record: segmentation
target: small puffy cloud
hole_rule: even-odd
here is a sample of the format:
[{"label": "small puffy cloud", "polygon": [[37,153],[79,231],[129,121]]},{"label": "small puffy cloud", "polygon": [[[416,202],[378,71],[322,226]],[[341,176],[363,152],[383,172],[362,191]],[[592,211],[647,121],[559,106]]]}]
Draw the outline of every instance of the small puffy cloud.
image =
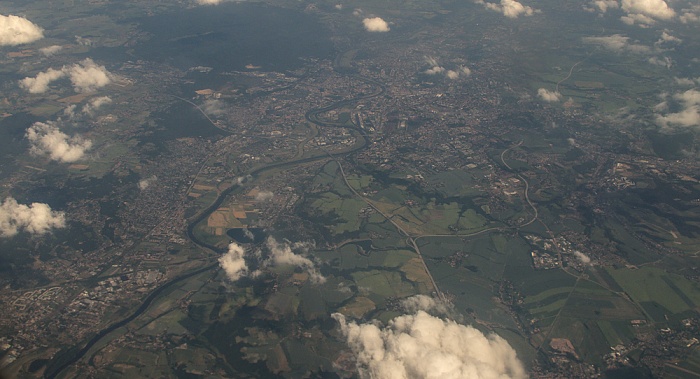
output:
[{"label": "small puffy cloud", "polygon": [[585,37],[582,39],[584,43],[600,46],[606,49],[617,52],[627,52],[641,54],[647,54],[653,52],[650,47],[630,42],[629,37],[623,36],[619,34],[615,34],[610,36],[596,37]]},{"label": "small puffy cloud", "polygon": [[677,84],[681,86],[691,87],[696,85],[700,86],[700,77],[694,78],[680,78],[676,77],[674,79],[676,83]]},{"label": "small puffy cloud", "polygon": [[445,68],[440,66],[434,66],[424,71],[425,74],[432,75],[439,74],[445,72]]},{"label": "small puffy cloud", "polygon": [[572,254],[582,263],[585,264],[589,264],[591,261],[590,257],[589,257],[585,254],[577,250]]},{"label": "small puffy cloud", "polygon": [[143,191],[147,189],[153,183],[157,181],[157,176],[153,175],[151,177],[145,178],[140,180],[138,184],[139,189]]},{"label": "small puffy cloud", "polygon": [[214,99],[208,99],[203,103],[202,107],[201,107],[205,114],[211,116],[220,116],[226,113],[225,103],[220,100]]},{"label": "small puffy cloud", "polygon": [[63,212],[57,212],[52,210],[49,205],[42,203],[33,203],[29,205],[20,204],[13,198],[7,197],[0,206],[0,237],[5,238],[11,237],[23,230],[32,234],[43,234],[54,228],[61,228],[65,227],[65,217]]},{"label": "small puffy cloud", "polygon": [[85,115],[92,116],[103,106],[112,103],[112,99],[108,96],[102,96],[91,99],[88,103],[83,106],[82,111]]},{"label": "small puffy cloud", "polygon": [[680,128],[685,128],[692,127],[696,128],[700,127],[700,92],[696,89],[692,89],[673,95],[671,99],[677,108],[677,112],[669,111],[668,100],[657,105],[654,109],[661,113],[656,113],[656,122],[663,130],[674,130]]},{"label": "small puffy cloud", "polygon": [[33,23],[27,19],[23,17],[12,15],[0,15],[0,46],[12,46],[30,43],[43,38],[43,29]]},{"label": "small puffy cloud", "polygon": [[340,330],[347,344],[356,357],[360,377],[381,379],[460,378],[483,379],[525,379],[527,375],[513,348],[502,338],[494,334],[485,335],[477,329],[433,316],[423,311],[419,311],[414,314],[396,317],[386,326],[376,323],[359,324],[355,322],[348,322],[342,314],[336,313],[331,316],[340,324]]},{"label": "small puffy cloud", "polygon": [[460,74],[458,71],[450,70],[448,70],[445,75],[446,75],[447,78],[454,80],[459,78]]},{"label": "small puffy cloud", "polygon": [[42,156],[47,156],[52,160],[69,163],[74,162],[81,159],[92,146],[92,142],[81,137],[77,136],[70,137],[64,133],[60,131],[58,124],[56,122],[48,121],[46,123],[40,122],[36,122],[28,128],[25,134],[31,145],[30,152],[35,155]]},{"label": "small puffy cloud", "polygon": [[50,67],[47,71],[41,72],[35,77],[27,77],[19,81],[20,87],[26,90],[30,93],[43,93],[47,91],[51,83],[62,78],[66,75],[64,69],[56,70]]},{"label": "small puffy cloud", "polygon": [[274,196],[273,192],[269,191],[260,191],[256,193],[255,198],[254,198],[256,202],[261,202],[269,200],[273,198]]},{"label": "small puffy cloud", "polygon": [[47,91],[51,83],[67,76],[70,80],[75,91],[81,93],[92,92],[108,84],[112,81],[113,75],[103,66],[96,64],[91,58],[87,58],[82,61],[69,67],[65,66],[58,70],[50,68],[47,71],[41,72],[34,78],[30,77],[25,78],[19,81],[19,86],[31,93],[43,93]]},{"label": "small puffy cloud", "polygon": [[498,3],[493,3],[487,2],[483,0],[475,0],[475,4],[481,4],[487,9],[502,13],[505,16],[509,18],[516,18],[522,15],[527,16],[531,16],[535,13],[539,13],[539,10],[532,8],[533,7],[523,5],[519,2],[515,0],[502,0]]},{"label": "small puffy cloud", "polygon": [[682,39],[679,38],[672,35],[666,30],[664,30],[659,38],[655,44],[655,46],[669,45],[678,44],[682,43]]},{"label": "small puffy cloud", "polygon": [[669,7],[667,3],[663,0],[622,0],[621,4],[621,8],[630,15],[642,15],[653,19],[668,20],[676,16],[673,9]]},{"label": "small puffy cloud", "polygon": [[53,45],[47,47],[41,48],[39,49],[40,53],[47,57],[53,56],[62,50],[62,46],[58,45]]},{"label": "small puffy cloud", "polygon": [[650,57],[647,61],[651,64],[668,68],[669,69],[673,66],[673,62],[671,58],[667,57]]},{"label": "small puffy cloud", "polygon": [[413,314],[417,313],[419,311],[423,311],[431,314],[450,315],[455,313],[452,304],[446,302],[426,295],[419,294],[403,299],[400,303],[403,309],[407,312]]},{"label": "small puffy cloud", "polygon": [[67,69],[67,73],[76,92],[84,93],[88,92],[92,92],[111,83],[113,75],[103,66],[96,64],[91,58],[87,58],[79,63],[74,65]]},{"label": "small puffy cloud", "polygon": [[608,9],[618,9],[620,6],[617,0],[595,0],[590,3],[593,7],[594,7],[601,13],[606,13]]},{"label": "small puffy cloud", "polygon": [[373,17],[369,18],[364,18],[362,22],[366,31],[371,32],[386,32],[390,31],[389,25],[386,21],[379,17]]},{"label": "small puffy cloud", "polygon": [[200,5],[216,5],[222,2],[222,0],[196,0],[196,3]]},{"label": "small puffy cloud", "polygon": [[228,252],[219,258],[219,262],[220,266],[224,271],[229,280],[235,281],[248,274],[248,268],[244,258],[245,252],[244,248],[234,242],[228,245]]},{"label": "small puffy cloud", "polygon": [[296,244],[293,246],[287,243],[281,243],[272,237],[268,237],[266,241],[266,246],[270,252],[270,256],[267,260],[263,262],[263,266],[268,266],[289,265],[301,268],[307,271],[312,282],[318,284],[323,283],[327,280],[318,270],[313,261],[304,256],[293,252],[293,248],[302,249],[308,247],[303,244]]},{"label": "small puffy cloud", "polygon": [[559,92],[555,91],[550,91],[544,88],[539,88],[538,91],[538,97],[544,101],[549,102],[559,102],[562,96]]},{"label": "small puffy cloud", "polygon": [[679,18],[680,21],[685,24],[691,23],[700,22],[700,4],[694,4],[689,6],[691,8],[685,8],[681,10]]}]

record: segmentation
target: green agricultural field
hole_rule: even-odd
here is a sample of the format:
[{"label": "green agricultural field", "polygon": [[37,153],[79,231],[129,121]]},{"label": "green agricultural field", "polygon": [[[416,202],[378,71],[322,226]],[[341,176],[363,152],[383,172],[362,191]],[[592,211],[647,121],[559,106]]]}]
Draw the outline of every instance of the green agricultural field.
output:
[{"label": "green agricultural field", "polygon": [[[650,303],[655,303],[673,313],[679,313],[700,305],[700,285],[691,282],[679,275],[668,273],[662,269],[650,267],[645,267],[638,269],[608,269],[607,271],[632,299],[639,303],[645,303],[645,309],[653,309]],[[664,319],[657,319],[660,315],[654,318],[656,322]]]}]

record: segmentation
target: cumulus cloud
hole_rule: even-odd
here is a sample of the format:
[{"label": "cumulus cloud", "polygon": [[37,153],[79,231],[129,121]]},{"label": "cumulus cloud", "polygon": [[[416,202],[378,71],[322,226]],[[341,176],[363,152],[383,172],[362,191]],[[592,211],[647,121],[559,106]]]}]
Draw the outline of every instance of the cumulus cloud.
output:
[{"label": "cumulus cloud", "polygon": [[39,49],[40,53],[47,57],[53,56],[62,50],[62,46],[58,45],[53,45],[47,47],[41,48]]},{"label": "cumulus cloud", "polygon": [[49,205],[42,203],[33,203],[29,205],[19,204],[13,197],[7,197],[0,206],[0,237],[8,238],[17,234],[22,230],[32,234],[43,234],[54,228],[61,228],[65,227],[65,217],[63,212],[57,212],[52,210]]},{"label": "cumulus cloud", "polygon": [[221,3],[222,0],[196,0],[197,4],[202,5],[216,5],[220,3]]},{"label": "cumulus cloud", "polygon": [[538,91],[538,97],[544,101],[549,102],[559,102],[562,96],[559,92],[555,91],[550,91],[544,88],[539,88]]},{"label": "cumulus cloud", "polygon": [[108,96],[97,97],[92,99],[86,104],[82,107],[82,112],[87,115],[92,116],[103,106],[112,103],[112,99]]},{"label": "cumulus cloud", "polygon": [[270,191],[259,191],[255,196],[255,201],[257,202],[261,202],[269,200],[273,198],[274,194]]},{"label": "cumulus cloud", "polygon": [[293,253],[293,247],[297,250],[308,250],[308,245],[301,243],[294,244],[293,246],[285,242],[280,243],[274,237],[269,237],[266,241],[266,246],[270,252],[270,256],[267,260],[263,262],[263,266],[291,265],[305,270],[309,275],[311,282],[319,284],[323,283],[327,280],[318,270],[314,262],[305,256]]},{"label": "cumulus cloud", "polygon": [[669,69],[673,66],[673,62],[671,58],[667,57],[650,57],[647,61],[651,64],[668,68]]},{"label": "cumulus cloud", "polygon": [[226,110],[225,109],[225,104],[221,100],[213,99],[208,99],[203,103],[201,107],[204,113],[210,116],[219,116],[224,114]]},{"label": "cumulus cloud", "polygon": [[244,248],[234,242],[228,245],[228,252],[219,258],[219,262],[220,266],[224,271],[229,280],[236,281],[242,277],[246,276],[248,273],[248,268],[244,258],[245,252]]},{"label": "cumulus cloud", "polygon": [[152,177],[145,178],[140,180],[138,184],[139,189],[143,191],[147,189],[151,184],[157,181],[157,176],[155,175],[150,176]]},{"label": "cumulus cloud", "polygon": [[435,66],[425,70],[424,73],[429,75],[433,75],[445,72],[445,68],[440,66]]},{"label": "cumulus cloud", "polygon": [[70,67],[67,72],[75,91],[83,93],[96,91],[97,89],[105,86],[111,82],[113,75],[103,66],[96,64],[91,58],[87,58],[81,62]]},{"label": "cumulus cloud", "polygon": [[424,57],[426,62],[430,67],[422,72],[425,74],[430,75],[444,74],[448,78],[453,80],[458,78],[462,75],[468,76],[471,75],[471,71],[468,67],[461,65],[455,70],[448,70],[441,66],[436,59],[432,57],[428,56]]},{"label": "cumulus cloud", "polygon": [[654,108],[661,113],[656,113],[656,123],[664,130],[671,131],[679,128],[700,127],[700,92],[696,89],[691,89],[684,92],[673,95],[671,99],[677,111],[666,111],[669,109],[667,100],[659,104]]},{"label": "cumulus cloud", "polygon": [[617,9],[619,8],[619,4],[617,0],[595,0],[591,2],[591,5],[596,8],[599,12],[604,13],[606,13],[608,9]]},{"label": "cumulus cloud", "polygon": [[450,70],[448,70],[445,75],[446,75],[447,78],[454,80],[459,78],[460,74],[458,71]]},{"label": "cumulus cloud", "polygon": [[56,70],[50,67],[47,71],[41,72],[35,77],[27,77],[19,81],[20,87],[26,90],[30,93],[43,93],[47,91],[51,83],[64,77],[65,73],[63,69],[59,70]]},{"label": "cumulus cloud", "polygon": [[91,58],[87,58],[82,61],[69,67],[65,66],[58,70],[50,68],[47,71],[41,72],[34,78],[30,77],[25,78],[19,81],[19,86],[31,93],[43,93],[47,91],[51,83],[67,76],[70,80],[75,91],[80,93],[93,92],[99,88],[103,87],[112,81],[113,75],[103,66],[96,64]]},{"label": "cumulus cloud", "polygon": [[[295,251],[307,251],[312,244],[304,243],[299,243],[291,244],[286,241],[278,242],[274,237],[268,237],[264,244],[268,252],[265,256],[260,249],[253,254],[249,254],[247,258],[253,261],[254,266],[258,266],[258,270],[250,271],[245,259],[245,252],[244,248],[234,242],[229,245],[227,253],[220,257],[219,261],[220,265],[225,271],[227,276],[231,281],[235,281],[243,277],[257,277],[263,273],[262,269],[286,265],[298,267],[306,271],[309,275],[309,279],[312,283],[319,284],[325,283],[326,279],[318,270],[313,261],[303,255],[295,253]],[[251,232],[250,237],[252,240],[254,237]]]},{"label": "cumulus cloud", "polygon": [[419,311],[414,314],[396,317],[386,326],[376,323],[359,324],[355,322],[348,322],[342,314],[336,313],[331,316],[340,324],[340,330],[349,347],[356,356],[358,368],[362,377],[379,379],[438,378],[452,379],[465,378],[475,379],[498,378],[525,379],[527,375],[513,348],[502,338],[494,334],[485,335],[477,329],[433,316],[423,311]]},{"label": "cumulus cloud", "polygon": [[30,152],[35,155],[42,156],[47,156],[52,160],[69,163],[74,162],[81,159],[92,146],[92,142],[79,136],[70,137],[64,133],[60,131],[58,124],[52,121],[44,122],[36,122],[28,128],[25,134],[31,145]]},{"label": "cumulus cloud", "polygon": [[676,45],[682,43],[682,39],[681,39],[670,34],[668,30],[664,30],[659,38],[655,44],[658,47],[666,45]]},{"label": "cumulus cloud", "polygon": [[647,46],[630,42],[630,38],[619,34],[615,34],[610,36],[594,37],[585,37],[582,39],[584,43],[600,46],[606,49],[617,52],[627,52],[641,54],[647,54],[652,52],[651,48]]},{"label": "cumulus cloud", "polygon": [[577,250],[572,254],[582,263],[585,264],[589,264],[591,261],[590,257],[589,257],[585,254]]},{"label": "cumulus cloud", "polygon": [[43,29],[33,23],[27,19],[23,17],[12,15],[0,15],[0,46],[12,46],[30,43],[43,38]]},{"label": "cumulus cloud", "polygon": [[642,15],[653,19],[668,20],[676,16],[673,9],[669,7],[667,3],[663,0],[622,0],[621,4],[621,8],[630,15]]},{"label": "cumulus cloud", "polygon": [[676,77],[674,79],[676,83],[677,84],[681,86],[693,86],[700,85],[700,77],[694,78],[680,78]]},{"label": "cumulus cloud", "polygon": [[689,8],[685,8],[681,10],[681,14],[678,19],[684,24],[696,22],[700,22],[700,4],[694,4]]},{"label": "cumulus cloud", "polygon": [[523,5],[519,2],[515,0],[502,0],[498,3],[493,3],[487,2],[483,0],[475,0],[475,4],[481,4],[487,9],[502,13],[505,16],[509,18],[516,18],[522,15],[531,16],[535,13],[539,13],[539,10],[532,8],[533,7]]},{"label": "cumulus cloud", "polygon": [[441,300],[430,296],[419,294],[403,299],[400,303],[403,309],[407,312],[413,314],[422,311],[432,314],[451,315],[453,312],[454,314],[452,305]]},{"label": "cumulus cloud", "polygon": [[369,32],[388,32],[390,29],[388,23],[380,17],[372,17],[370,18],[364,18],[363,23],[365,30]]}]

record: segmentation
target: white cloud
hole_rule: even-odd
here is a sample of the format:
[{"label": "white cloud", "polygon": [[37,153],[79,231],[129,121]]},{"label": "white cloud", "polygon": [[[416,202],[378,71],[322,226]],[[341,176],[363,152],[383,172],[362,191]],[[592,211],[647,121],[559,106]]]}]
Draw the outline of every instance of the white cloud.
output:
[{"label": "white cloud", "polygon": [[559,102],[562,96],[559,92],[555,91],[550,91],[544,88],[539,88],[538,91],[538,97],[543,100],[547,102]]},{"label": "white cloud", "polygon": [[653,51],[650,47],[638,44],[632,43],[629,41],[629,37],[623,36],[619,34],[615,34],[610,36],[596,37],[585,37],[582,39],[584,43],[600,46],[616,52],[626,52],[642,54],[647,54]]},{"label": "white cloud", "polygon": [[445,71],[445,68],[440,66],[434,66],[424,71],[424,73],[429,75],[433,75],[437,74],[442,73]]},{"label": "white cloud", "polygon": [[448,70],[445,75],[446,75],[447,78],[454,80],[459,78],[460,74],[458,71],[450,70]]},{"label": "white cloud", "polygon": [[113,75],[103,66],[96,64],[91,58],[87,58],[81,62],[70,67],[67,72],[72,83],[75,91],[83,93],[89,92],[93,92],[99,88],[103,87],[110,83],[112,80]]},{"label": "white cloud", "polygon": [[31,93],[43,93],[47,91],[51,83],[64,77],[65,73],[63,69],[59,70],[56,70],[50,67],[47,71],[41,72],[35,77],[27,77],[19,81],[19,86]]},{"label": "white cloud", "polygon": [[680,21],[685,24],[700,21],[700,4],[694,4],[689,6],[691,8],[685,8],[681,10],[681,14],[679,17]]},{"label": "white cloud", "polygon": [[608,9],[618,9],[620,5],[619,4],[617,0],[596,0],[591,2],[591,5],[598,9],[601,13],[606,13]]},{"label": "white cloud", "polygon": [[388,32],[390,29],[388,23],[379,17],[374,17],[368,18],[363,19],[363,24],[366,31],[373,32]]},{"label": "white cloud", "polygon": [[412,315],[397,316],[385,327],[377,323],[359,324],[355,322],[348,322],[343,315],[336,313],[331,316],[340,324],[340,329],[348,345],[356,357],[361,377],[377,379],[412,379],[431,378],[454,379],[523,379],[527,377],[526,373],[514,350],[504,339],[494,334],[487,336],[475,328],[432,316],[422,310]]},{"label": "white cloud", "polygon": [[219,264],[224,270],[229,280],[235,281],[248,274],[248,268],[244,258],[245,252],[244,248],[235,243],[229,244],[227,253],[219,258]]},{"label": "white cloud", "polygon": [[287,243],[280,243],[272,237],[268,237],[265,244],[270,251],[270,257],[262,263],[265,266],[292,265],[303,269],[307,271],[313,283],[323,283],[327,280],[318,270],[315,265],[310,259],[298,254],[295,254],[292,250],[293,247],[297,249],[303,249],[309,247],[304,244],[296,244],[293,246]]},{"label": "white cloud", "polygon": [[92,99],[86,104],[83,106],[82,111],[85,115],[92,116],[103,106],[112,103],[112,99],[108,96],[101,96]]},{"label": "white cloud", "polygon": [[531,16],[535,13],[539,13],[539,10],[532,8],[533,7],[523,5],[519,2],[515,0],[500,0],[500,3],[494,3],[486,2],[483,0],[475,0],[475,3],[483,5],[487,9],[502,13],[505,16],[509,18],[516,18],[522,15]]},{"label": "white cloud", "polygon": [[18,204],[14,198],[8,197],[4,201],[0,206],[0,237],[11,237],[17,234],[20,230],[24,230],[32,234],[43,234],[54,228],[61,228],[65,227],[65,217],[63,212],[57,212],[52,210],[49,205],[42,203],[33,203],[29,205]]},{"label": "white cloud", "polygon": [[269,200],[273,198],[274,196],[273,192],[269,191],[259,191],[255,196],[255,201],[257,202],[261,202]]},{"label": "white cloud", "polygon": [[676,84],[683,86],[693,86],[700,85],[700,77],[694,78],[682,78],[674,77]]},{"label": "white cloud", "polygon": [[43,38],[43,29],[33,23],[26,18],[13,15],[0,15],[0,46],[11,46],[29,43],[36,41]]},{"label": "white cloud", "polygon": [[56,54],[60,51],[62,50],[62,46],[58,45],[53,45],[48,47],[40,48],[39,50],[44,56],[48,57],[52,56]]},{"label": "white cloud", "polygon": [[430,296],[419,294],[403,299],[400,303],[404,310],[409,313],[414,314],[419,311],[423,311],[431,314],[450,315],[455,313],[452,304]]},{"label": "white cloud", "polygon": [[668,20],[676,16],[673,9],[669,7],[667,3],[663,0],[622,0],[621,5],[622,9],[631,15],[643,15],[653,19]]},{"label": "white cloud", "polygon": [[[678,105],[679,109],[677,112],[672,112],[660,113],[656,115],[656,124],[666,130],[672,130],[680,127],[684,128],[691,127],[700,127],[700,92],[696,89],[691,89],[684,92],[673,95],[672,100]],[[654,107],[657,111],[662,112],[668,109],[668,103],[665,101]]]},{"label": "white cloud", "polygon": [[91,58],[87,58],[82,61],[69,67],[65,66],[58,70],[50,68],[47,71],[41,72],[34,78],[30,77],[25,78],[19,81],[19,86],[31,93],[43,93],[47,91],[50,84],[55,81],[68,76],[72,84],[75,91],[83,93],[88,92],[92,92],[108,84],[112,81],[113,75],[103,66],[98,65]]},{"label": "white cloud", "polygon": [[147,189],[151,184],[157,181],[157,176],[155,175],[150,176],[152,177],[145,178],[140,180],[138,184],[139,189],[143,191]]},{"label": "white cloud", "polygon": [[589,257],[585,254],[577,250],[573,253],[576,258],[584,264],[589,264],[591,261],[590,257]]},{"label": "white cloud", "polygon": [[220,3],[221,3],[222,0],[196,0],[197,4],[202,5],[216,5]]},{"label": "white cloud", "polygon": [[672,67],[673,63],[672,59],[668,57],[650,57],[647,61],[651,64],[668,68],[669,69]]},{"label": "white cloud", "polygon": [[209,99],[203,102],[202,108],[204,113],[211,117],[212,116],[219,116],[225,114],[226,111],[224,102],[220,100],[214,99]]},{"label": "white cloud", "polygon": [[26,130],[26,136],[31,145],[30,151],[32,154],[41,156],[46,155],[51,159],[56,161],[70,163],[81,159],[92,146],[92,142],[81,137],[77,136],[70,137],[64,133],[60,131],[57,123],[52,121],[47,121],[46,123],[36,122]]}]

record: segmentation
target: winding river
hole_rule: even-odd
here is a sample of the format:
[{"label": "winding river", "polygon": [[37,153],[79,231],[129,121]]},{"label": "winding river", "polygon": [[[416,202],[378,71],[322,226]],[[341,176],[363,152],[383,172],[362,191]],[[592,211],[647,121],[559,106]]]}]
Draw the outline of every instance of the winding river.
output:
[{"label": "winding river", "polygon": [[[204,267],[184,273],[159,286],[148,295],[139,307],[129,316],[100,331],[87,342],[81,349],[78,345],[70,349],[59,351],[48,364],[43,377],[49,379],[56,378],[64,370],[81,360],[90,350],[94,346],[110,333],[128,324],[146,311],[162,292],[177,283],[196,275],[218,267],[218,261]],[[342,153],[346,155],[365,149],[368,144],[368,136],[365,130],[357,126],[349,126],[345,124],[321,121],[319,119],[320,114],[363,100],[376,97],[384,94],[386,89],[384,85],[376,81],[358,76],[352,77],[379,87],[379,90],[374,93],[336,102],[328,106],[312,109],[305,113],[305,119],[310,122],[321,127],[337,127],[355,130],[363,141],[350,150]],[[194,233],[194,229],[198,223],[208,218],[210,214],[217,210],[230,194],[240,187],[235,185],[223,191],[212,204],[192,219],[188,225],[187,232],[187,237],[200,247],[222,254],[224,250],[199,239]],[[330,158],[325,153],[320,155],[289,161],[274,163],[251,170],[248,175],[255,177],[268,170]]]}]

